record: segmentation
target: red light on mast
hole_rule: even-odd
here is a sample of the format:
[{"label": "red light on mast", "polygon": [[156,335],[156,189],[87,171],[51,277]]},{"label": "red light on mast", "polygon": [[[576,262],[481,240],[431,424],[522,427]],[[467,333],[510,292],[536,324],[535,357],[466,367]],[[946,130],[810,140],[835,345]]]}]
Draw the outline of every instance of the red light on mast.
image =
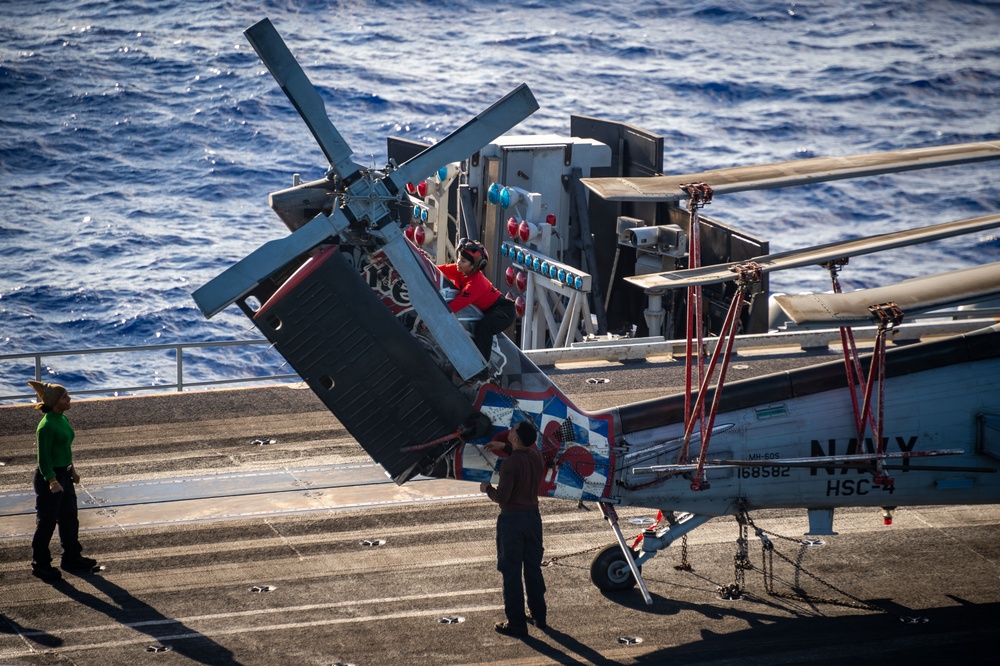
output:
[{"label": "red light on mast", "polygon": [[518,236],[522,242],[527,242],[530,237],[530,228],[528,225],[527,221],[522,221],[518,228]]},{"label": "red light on mast", "polygon": [[537,237],[539,230],[537,226],[525,220],[521,222],[518,228],[518,234],[521,241],[525,243]]},{"label": "red light on mast", "polygon": [[515,308],[516,316],[520,318],[524,317],[526,309],[526,304],[525,300],[523,296],[518,296],[515,301]]},{"label": "red light on mast", "polygon": [[423,225],[418,225],[414,230],[413,234],[415,243],[419,246],[423,246],[426,240],[426,231]]},{"label": "red light on mast", "polygon": [[417,189],[418,194],[421,198],[426,197],[428,189],[428,185],[425,179],[418,184]]},{"label": "red light on mast", "polygon": [[510,217],[507,222],[506,227],[508,235],[511,239],[516,240],[518,237],[518,232],[519,228],[517,219],[514,217]]},{"label": "red light on mast", "polygon": [[515,281],[515,270],[512,266],[508,266],[505,271],[504,277],[505,281],[508,286],[513,286]]}]

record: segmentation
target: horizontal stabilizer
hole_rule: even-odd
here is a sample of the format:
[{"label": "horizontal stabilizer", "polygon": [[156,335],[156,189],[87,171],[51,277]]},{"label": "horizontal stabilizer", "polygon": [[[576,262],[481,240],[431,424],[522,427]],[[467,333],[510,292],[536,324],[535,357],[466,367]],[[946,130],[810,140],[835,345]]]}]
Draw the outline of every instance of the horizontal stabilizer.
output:
[{"label": "horizontal stabilizer", "polygon": [[869,323],[873,317],[868,307],[893,302],[906,316],[940,308],[964,304],[1000,295],[1000,261],[989,264],[907,280],[894,285],[843,293],[830,293],[775,296],[775,300],[796,325],[829,324],[840,326],[847,324]]},{"label": "horizontal stabilizer", "polygon": [[830,181],[842,179],[1000,159],[1000,142],[977,142],[971,143],[840,157],[816,158],[752,166],[732,167],[691,174],[625,178],[621,177],[585,178],[580,180],[585,186],[603,199],[610,201],[673,201],[686,200],[689,196],[680,186],[701,181],[710,186],[716,195],[752,190],[770,189]]},{"label": "horizontal stabilizer", "polygon": [[664,273],[627,277],[626,281],[643,289],[672,288],[694,286],[725,282],[735,279],[737,274],[732,270],[735,266],[752,262],[758,264],[764,273],[821,264],[839,259],[924,243],[1000,227],[1000,213],[971,219],[951,222],[897,232],[826,244],[803,249],[771,254],[742,261]]},{"label": "horizontal stabilizer", "polygon": [[282,190],[270,193],[268,197],[268,203],[271,208],[292,232],[303,226],[321,212],[332,210],[332,201],[334,196],[332,183],[324,178]]}]

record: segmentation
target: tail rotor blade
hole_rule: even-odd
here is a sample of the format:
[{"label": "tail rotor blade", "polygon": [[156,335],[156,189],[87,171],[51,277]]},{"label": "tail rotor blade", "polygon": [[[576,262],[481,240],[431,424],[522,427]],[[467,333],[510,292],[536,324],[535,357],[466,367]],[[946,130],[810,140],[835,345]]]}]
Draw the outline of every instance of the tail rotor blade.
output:
[{"label": "tail rotor blade", "polygon": [[495,139],[511,129],[539,108],[538,104],[528,86],[523,83],[438,143],[420,153],[406,162],[390,175],[390,179],[398,186],[424,178],[443,165],[465,159]]},{"label": "tail rotor blade", "polygon": [[374,233],[386,241],[381,248],[405,283],[410,301],[435,339],[443,343],[441,347],[462,379],[468,380],[485,368],[485,361],[470,337],[446,305],[417,259],[415,252],[397,225],[388,225]]},{"label": "tail rotor blade", "polygon": [[315,87],[310,81],[270,21],[266,17],[243,32],[249,42],[300,115],[326,156],[334,172],[339,176],[344,177],[357,171],[360,167],[350,159],[352,151],[327,115],[324,103]]}]

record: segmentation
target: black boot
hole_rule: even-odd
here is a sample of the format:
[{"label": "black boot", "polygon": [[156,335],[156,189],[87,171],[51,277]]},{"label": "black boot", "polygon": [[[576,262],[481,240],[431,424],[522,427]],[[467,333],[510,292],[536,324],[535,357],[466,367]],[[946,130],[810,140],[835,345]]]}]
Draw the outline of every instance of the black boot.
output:
[{"label": "black boot", "polygon": [[44,581],[55,581],[61,579],[61,575],[58,569],[52,566],[51,563],[42,563],[32,562],[32,574],[40,579]]},{"label": "black boot", "polygon": [[79,555],[73,558],[63,558],[61,562],[61,568],[66,571],[71,572],[91,571],[98,565],[97,560]]}]

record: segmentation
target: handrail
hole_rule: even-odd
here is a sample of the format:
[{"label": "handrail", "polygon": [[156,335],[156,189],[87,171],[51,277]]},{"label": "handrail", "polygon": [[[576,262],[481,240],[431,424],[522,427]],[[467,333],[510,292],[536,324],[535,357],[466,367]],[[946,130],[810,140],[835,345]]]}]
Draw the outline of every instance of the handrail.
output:
[{"label": "handrail", "polygon": [[[302,381],[298,374],[277,374],[193,382],[184,381],[184,349],[270,344],[268,340],[232,340],[226,341],[181,343],[107,348],[66,350],[0,355],[0,362],[27,358],[34,359],[34,379],[41,381],[42,358],[50,357],[145,351],[176,350],[176,383],[100,389],[73,390],[73,394],[115,394],[123,392],[146,391],[193,388],[229,384],[283,380]],[[673,356],[684,352],[684,340],[665,340],[659,338],[603,340],[576,344],[567,348],[525,351],[525,355],[539,367],[552,366],[559,362],[582,361],[611,361],[644,360],[650,357]],[[816,329],[736,336],[736,349],[796,346],[806,349],[824,348],[839,339],[839,329]],[[996,324],[995,312],[988,312],[983,318],[904,324],[898,328],[897,343],[914,342],[925,337],[959,334]],[[13,400],[36,399],[36,394],[31,393],[0,397],[0,402]],[[710,349],[716,338],[710,338],[705,341]],[[857,327],[856,331],[868,331],[866,327]]]},{"label": "handrail", "polygon": [[[299,380],[298,374],[276,374],[202,381],[185,381],[184,372],[184,351],[188,349],[257,345],[270,345],[269,341],[264,339],[203,342],[193,342],[150,345],[60,350],[0,355],[0,362],[24,359],[34,359],[34,380],[42,381],[42,358],[65,356],[83,356],[100,354],[151,351],[176,351],[176,381],[172,383],[143,386],[131,386],[81,390],[73,389],[73,395],[96,394],[116,394],[124,392],[165,390],[175,389],[180,392],[187,388],[193,388],[217,385],[280,380]],[[0,397],[0,402],[13,400],[36,399],[36,393],[27,393]]]}]

